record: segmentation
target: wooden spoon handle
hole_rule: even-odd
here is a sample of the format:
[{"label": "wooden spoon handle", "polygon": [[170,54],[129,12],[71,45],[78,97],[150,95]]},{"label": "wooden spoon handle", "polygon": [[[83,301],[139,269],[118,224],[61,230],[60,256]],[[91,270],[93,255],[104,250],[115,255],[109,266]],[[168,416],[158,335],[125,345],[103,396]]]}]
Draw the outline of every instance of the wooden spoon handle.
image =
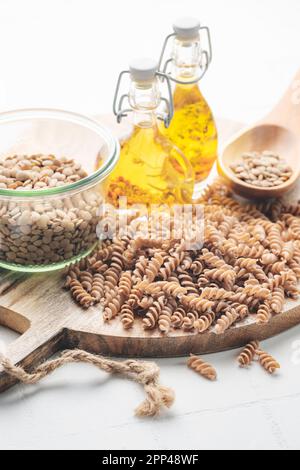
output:
[{"label": "wooden spoon handle", "polygon": [[[35,329],[34,327],[31,327],[14,342],[10,344],[6,351],[1,351],[1,353],[11,361],[15,365],[17,364],[29,370],[39,364],[43,360],[47,360],[54,354],[64,348],[64,331],[62,328],[60,331],[44,333]],[[6,373],[0,364],[0,393],[6,390],[17,383],[17,380]]]},{"label": "wooden spoon handle", "polygon": [[300,68],[299,70],[286,92],[281,100],[271,113],[263,120],[264,123],[275,124],[283,126],[300,135]]}]

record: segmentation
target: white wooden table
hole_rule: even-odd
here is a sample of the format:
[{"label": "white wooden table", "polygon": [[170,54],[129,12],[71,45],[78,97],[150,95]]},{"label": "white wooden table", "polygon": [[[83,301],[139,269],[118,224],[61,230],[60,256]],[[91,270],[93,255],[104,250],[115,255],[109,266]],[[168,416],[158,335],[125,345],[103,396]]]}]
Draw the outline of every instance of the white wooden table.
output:
[{"label": "white wooden table", "polygon": [[[139,386],[128,381],[109,376],[86,365],[71,365],[63,368],[37,386],[18,386],[0,396],[0,449],[156,449],[300,449],[299,429],[300,417],[300,326],[276,338],[265,342],[263,346],[280,360],[282,368],[277,377],[270,377],[256,364],[249,370],[242,370],[236,365],[236,351],[212,355],[207,357],[217,368],[219,375],[217,383],[207,382],[186,368],[184,358],[159,360],[163,382],[176,389],[176,402],[171,411],[156,419],[138,419],[133,416],[133,409],[143,398],[143,392]],[[7,333],[7,339],[12,335]]]}]

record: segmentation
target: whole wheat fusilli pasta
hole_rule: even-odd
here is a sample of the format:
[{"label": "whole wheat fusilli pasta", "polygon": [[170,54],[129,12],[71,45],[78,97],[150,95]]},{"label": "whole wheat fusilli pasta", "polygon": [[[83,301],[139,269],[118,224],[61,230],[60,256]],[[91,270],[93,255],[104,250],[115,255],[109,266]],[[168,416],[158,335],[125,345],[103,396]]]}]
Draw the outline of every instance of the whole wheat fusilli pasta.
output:
[{"label": "whole wheat fusilli pasta", "polygon": [[228,329],[236,322],[239,317],[239,316],[235,309],[231,308],[229,308],[227,312],[220,317],[217,321],[215,329],[216,334],[222,334]]},{"label": "whole wheat fusilli pasta", "polygon": [[257,313],[257,319],[256,317],[257,322],[261,324],[268,323],[272,315],[271,313],[271,309],[268,302],[265,302],[259,306]]},{"label": "whole wheat fusilli pasta", "polygon": [[239,363],[242,367],[249,366],[252,362],[253,361],[259,347],[259,342],[257,341],[253,341],[246,345],[246,346],[240,354],[238,358]]},{"label": "whole wheat fusilli pasta", "polygon": [[274,374],[278,368],[279,370],[280,368],[280,364],[269,354],[263,351],[257,351],[257,353],[259,360],[260,363],[265,370],[271,374]]},{"label": "whole wheat fusilli pasta", "polygon": [[216,380],[217,376],[216,369],[215,371],[214,367],[209,364],[198,357],[193,355],[189,358],[187,363],[188,367],[192,369],[200,375],[205,378],[212,381]]},{"label": "whole wheat fusilli pasta", "polygon": [[186,312],[184,308],[182,307],[177,307],[173,313],[171,317],[171,323],[173,327],[173,328],[178,329],[182,327],[184,319],[186,315]]},{"label": "whole wheat fusilli pasta", "polygon": [[161,252],[157,252],[150,261],[145,271],[145,279],[147,279],[150,283],[154,281],[158,274],[160,269],[164,262],[164,257]]},{"label": "whole wheat fusilli pasta", "polygon": [[104,287],[105,279],[103,274],[99,273],[95,273],[93,276],[91,292],[90,293],[93,298],[94,298],[96,303],[100,302],[104,295]]},{"label": "whole wheat fusilli pasta", "polygon": [[[78,304],[85,308],[100,304],[104,307],[104,319],[108,321],[118,317],[126,329],[141,321],[145,329],[155,329],[164,334],[169,334],[174,328],[201,334],[207,331],[222,333],[235,324],[244,320],[265,323],[283,312],[285,298],[298,298],[298,283],[300,276],[300,203],[291,204],[281,200],[244,204],[236,200],[228,188],[218,181],[206,189],[198,202],[203,205],[204,223],[204,234],[203,245],[188,250],[186,241],[175,236],[171,239],[163,239],[167,230],[162,230],[161,235],[156,236],[150,218],[132,219],[124,233],[112,240],[104,242],[89,256],[70,266],[65,276],[65,286]],[[146,226],[149,230],[149,239],[144,235]],[[200,224],[195,215],[192,225]]]},{"label": "whole wheat fusilli pasta", "polygon": [[78,304],[85,308],[89,308],[92,304],[93,305],[94,301],[93,297],[82,287],[81,283],[77,280],[72,280],[70,284],[70,290],[73,297]]},{"label": "whole wheat fusilli pasta", "polygon": [[173,299],[171,297],[166,304],[162,309],[160,315],[159,313],[158,324],[159,330],[163,333],[167,334],[170,331],[172,322],[172,316],[177,306],[177,302]]},{"label": "whole wheat fusilli pasta", "polygon": [[163,295],[156,300],[155,301],[148,310],[144,318],[143,319],[143,323],[144,329],[154,329],[156,326],[158,322],[159,318],[166,303],[166,299]]},{"label": "whole wheat fusilli pasta", "polygon": [[127,299],[129,298],[132,288],[132,283],[133,285],[132,279],[132,275],[131,271],[124,271],[121,275],[120,277],[118,291],[120,295]]},{"label": "whole wheat fusilli pasta", "polygon": [[202,315],[196,320],[194,324],[194,328],[200,333],[202,333],[208,330],[215,320],[216,318],[216,314],[213,312],[209,312],[208,314]]}]

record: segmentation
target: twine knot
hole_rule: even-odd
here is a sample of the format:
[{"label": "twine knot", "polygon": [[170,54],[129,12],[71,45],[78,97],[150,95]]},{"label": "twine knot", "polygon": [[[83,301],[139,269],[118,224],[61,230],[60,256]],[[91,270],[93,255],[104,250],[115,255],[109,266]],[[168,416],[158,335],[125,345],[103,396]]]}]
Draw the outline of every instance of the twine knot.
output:
[{"label": "twine knot", "polygon": [[112,360],[80,350],[66,350],[56,359],[51,360],[42,364],[37,367],[30,373],[23,368],[15,365],[6,357],[0,353],[0,363],[7,374],[23,383],[30,384],[38,383],[42,379],[53,372],[64,364],[81,362],[90,364],[95,366],[102,370],[112,374],[120,374],[144,386],[146,398],[138,407],[135,411],[137,416],[157,416],[163,408],[170,408],[174,402],[175,397],[174,393],[170,388],[162,386],[159,382],[160,370],[157,364],[153,362],[139,361],[135,360],[117,361]]}]

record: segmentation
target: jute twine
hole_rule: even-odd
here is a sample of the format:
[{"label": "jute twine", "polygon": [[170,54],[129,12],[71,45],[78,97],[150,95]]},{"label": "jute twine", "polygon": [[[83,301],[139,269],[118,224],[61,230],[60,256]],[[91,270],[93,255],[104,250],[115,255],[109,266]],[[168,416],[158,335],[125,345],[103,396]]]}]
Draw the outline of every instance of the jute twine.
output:
[{"label": "jute twine", "polygon": [[26,372],[22,367],[14,365],[9,359],[0,353],[0,363],[3,367],[6,373],[15,378],[19,381],[26,384],[35,384],[65,364],[81,362],[93,365],[106,372],[113,374],[119,374],[144,386],[147,397],[135,410],[135,414],[140,417],[149,416],[157,416],[163,407],[171,408],[175,398],[174,392],[170,388],[160,385],[159,380],[160,370],[156,363],[135,360],[117,361],[112,360],[80,350],[65,350],[57,359],[51,360],[44,363],[35,368],[31,373]]}]

